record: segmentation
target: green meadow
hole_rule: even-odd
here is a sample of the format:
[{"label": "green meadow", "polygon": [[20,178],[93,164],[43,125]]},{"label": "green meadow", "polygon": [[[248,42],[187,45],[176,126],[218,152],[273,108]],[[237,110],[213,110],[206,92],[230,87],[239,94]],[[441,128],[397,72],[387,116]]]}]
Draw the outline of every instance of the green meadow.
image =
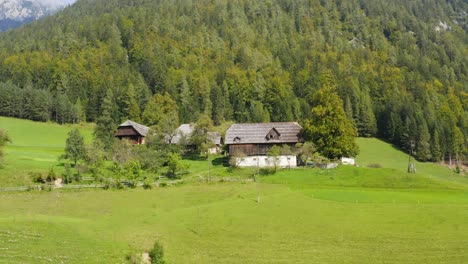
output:
[{"label": "green meadow", "polygon": [[63,168],[58,161],[58,157],[63,154],[66,139],[68,132],[75,128],[79,128],[87,143],[91,141],[93,128],[91,124],[69,125],[62,125],[51,123],[34,122],[34,121],[10,118],[6,117],[0,117],[0,128],[8,132],[12,142],[5,147],[4,168],[0,169],[0,186],[15,186],[32,184],[28,173],[32,171],[44,173],[51,169],[60,172]]},{"label": "green meadow", "polygon": [[[156,239],[163,244],[167,263],[468,263],[468,179],[444,167],[429,163],[417,163],[418,174],[406,174],[407,156],[391,146],[376,139],[358,139],[362,153],[357,158],[359,167],[342,166],[332,170],[309,168],[281,170],[274,174],[256,175],[256,182],[231,182],[227,179],[249,179],[256,173],[256,169],[239,169],[231,170],[223,165],[222,157],[212,157],[209,161],[195,158],[183,160],[191,166],[183,184],[166,188],[113,190],[64,190],[20,192],[0,192],[0,263],[126,263],[126,257],[148,251]],[[27,182],[27,170],[47,170],[52,166],[57,167],[57,158],[62,152],[67,132],[73,127],[4,118],[0,118],[0,127],[7,130],[14,141],[6,148],[5,167],[0,170],[0,186]],[[88,141],[91,137],[92,127],[86,125],[80,126]],[[369,168],[368,164],[378,164],[383,168]]]}]

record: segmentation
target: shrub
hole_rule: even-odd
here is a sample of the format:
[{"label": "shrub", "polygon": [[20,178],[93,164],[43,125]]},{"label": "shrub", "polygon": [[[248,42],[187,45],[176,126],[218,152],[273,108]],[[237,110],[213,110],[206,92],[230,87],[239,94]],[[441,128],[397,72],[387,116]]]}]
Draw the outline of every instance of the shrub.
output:
[{"label": "shrub", "polygon": [[103,187],[104,190],[108,190],[110,188],[110,184],[107,182],[106,182]]},{"label": "shrub", "polygon": [[151,258],[151,263],[156,264],[165,264],[164,257],[163,247],[159,241],[156,241],[153,246],[153,248],[149,251],[149,255]]},{"label": "shrub", "polygon": [[176,153],[170,153],[168,157],[168,165],[167,163],[168,169],[166,175],[169,178],[173,179],[177,179],[181,177],[181,175],[186,173],[188,168],[188,165],[182,163],[180,155]]},{"label": "shrub", "polygon": [[128,264],[129,263],[134,264],[138,264],[142,263],[141,261],[141,257],[138,253],[134,252],[130,252],[132,253],[128,253],[125,258]]},{"label": "shrub", "polygon": [[118,180],[114,182],[112,186],[113,188],[120,189],[124,189],[125,187],[123,183],[119,180]]},{"label": "shrub", "polygon": [[229,159],[229,166],[230,164],[232,168],[236,168],[239,167],[240,163],[243,161],[246,156],[243,152],[239,151],[233,152]]},{"label": "shrub", "polygon": [[368,167],[371,168],[382,168],[382,165],[378,163],[371,163],[373,164],[369,164]]},{"label": "shrub", "polygon": [[130,180],[126,180],[128,181],[123,182],[127,187],[132,188],[136,188],[137,186],[137,181]]},{"label": "shrub", "polygon": [[73,175],[74,181],[79,182],[81,181],[81,174],[79,170],[78,170],[76,174]]},{"label": "shrub", "polygon": [[264,167],[266,168],[262,168],[259,170],[259,174],[262,175],[271,175],[276,173],[276,169],[272,167]]},{"label": "shrub", "polygon": [[53,169],[54,168],[51,168],[48,173],[46,179],[47,182],[54,182],[56,179],[56,175]]},{"label": "shrub", "polygon": [[41,173],[37,172],[30,172],[29,175],[34,183],[39,183],[41,184],[46,183],[46,180]]},{"label": "shrub", "polygon": [[124,163],[124,168],[126,176],[126,178],[133,180],[140,178],[143,172],[139,161],[130,161],[125,164]]},{"label": "shrub", "polygon": [[151,181],[147,180],[143,183],[143,188],[146,189],[152,189],[153,186],[152,185]]},{"label": "shrub", "polygon": [[169,185],[165,182],[161,182],[160,184],[159,182],[159,187],[166,187]]},{"label": "shrub", "polygon": [[69,163],[68,162],[64,164],[64,173],[63,171],[62,175],[64,179],[64,183],[67,184],[72,183],[72,176],[71,167]]}]

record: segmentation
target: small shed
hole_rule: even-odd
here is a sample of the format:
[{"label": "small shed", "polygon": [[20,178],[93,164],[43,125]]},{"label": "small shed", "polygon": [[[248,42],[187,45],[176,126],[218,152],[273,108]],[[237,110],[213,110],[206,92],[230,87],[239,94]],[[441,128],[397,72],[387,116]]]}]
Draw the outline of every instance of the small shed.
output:
[{"label": "small shed", "polygon": [[126,139],[130,140],[133,144],[144,144],[145,142],[145,138],[149,130],[149,127],[143,125],[130,120],[127,120],[118,127],[116,132],[115,133],[115,137],[116,137],[120,139]]},{"label": "small shed", "polygon": [[214,145],[212,148],[208,149],[209,154],[214,154],[221,153],[221,148],[223,144],[223,139],[220,133],[216,132],[207,132],[207,137],[208,141],[212,142]]}]

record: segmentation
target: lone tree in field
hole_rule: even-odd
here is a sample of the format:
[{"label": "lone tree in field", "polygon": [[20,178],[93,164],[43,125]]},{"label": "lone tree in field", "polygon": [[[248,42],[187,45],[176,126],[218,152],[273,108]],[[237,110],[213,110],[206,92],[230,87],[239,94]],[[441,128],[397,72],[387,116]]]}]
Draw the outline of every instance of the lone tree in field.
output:
[{"label": "lone tree in field", "polygon": [[68,137],[66,141],[65,152],[64,158],[71,160],[74,164],[75,167],[79,159],[85,159],[86,155],[86,151],[85,147],[84,140],[78,129],[74,129],[68,133]]},{"label": "lone tree in field", "polygon": [[303,133],[304,138],[312,142],[321,154],[329,158],[337,158],[345,156],[352,157],[358,154],[359,150],[355,140],[357,135],[357,131],[352,122],[346,115],[343,105],[343,101],[338,95],[334,78],[330,72],[326,72],[322,77],[322,87],[311,97],[313,106],[310,117],[306,122]]},{"label": "lone tree in field", "polygon": [[2,149],[5,144],[6,146],[6,143],[11,142],[11,140],[8,135],[4,130],[0,129],[0,167],[2,164],[3,151]]}]

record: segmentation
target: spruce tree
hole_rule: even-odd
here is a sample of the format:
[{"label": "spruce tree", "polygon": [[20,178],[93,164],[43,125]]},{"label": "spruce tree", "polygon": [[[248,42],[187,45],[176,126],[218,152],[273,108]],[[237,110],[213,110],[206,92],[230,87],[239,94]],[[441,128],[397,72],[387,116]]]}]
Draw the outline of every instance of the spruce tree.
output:
[{"label": "spruce tree", "polygon": [[134,87],[132,84],[130,84],[127,91],[126,96],[124,100],[124,113],[127,117],[129,119],[136,122],[141,122],[141,117],[140,119],[141,111],[141,110],[136,99],[136,95]]},{"label": "spruce tree", "polygon": [[86,114],[85,112],[80,98],[78,98],[74,106],[76,111],[77,115],[76,123],[83,122],[87,121],[86,120]]},{"label": "spruce tree", "polygon": [[431,140],[431,151],[432,161],[437,162],[441,161],[442,157],[442,151],[440,145],[440,141],[439,134],[436,128],[434,131]]},{"label": "spruce tree", "polygon": [[431,137],[426,123],[422,121],[422,124],[418,126],[418,131],[416,145],[416,158],[421,161],[427,161],[431,160],[432,156],[431,151],[431,147],[430,143]]},{"label": "spruce tree", "polygon": [[359,106],[359,115],[357,123],[358,135],[365,137],[371,137],[376,135],[377,131],[376,119],[374,114],[373,109],[369,95],[361,92],[361,97]]},{"label": "spruce tree", "polygon": [[106,151],[110,151],[112,149],[114,141],[114,133],[117,127],[117,126],[112,116],[115,107],[112,90],[111,92],[110,88],[107,92],[106,96],[103,101],[102,107],[102,111],[101,115],[97,120],[95,129],[94,133],[95,139],[102,142]]}]

